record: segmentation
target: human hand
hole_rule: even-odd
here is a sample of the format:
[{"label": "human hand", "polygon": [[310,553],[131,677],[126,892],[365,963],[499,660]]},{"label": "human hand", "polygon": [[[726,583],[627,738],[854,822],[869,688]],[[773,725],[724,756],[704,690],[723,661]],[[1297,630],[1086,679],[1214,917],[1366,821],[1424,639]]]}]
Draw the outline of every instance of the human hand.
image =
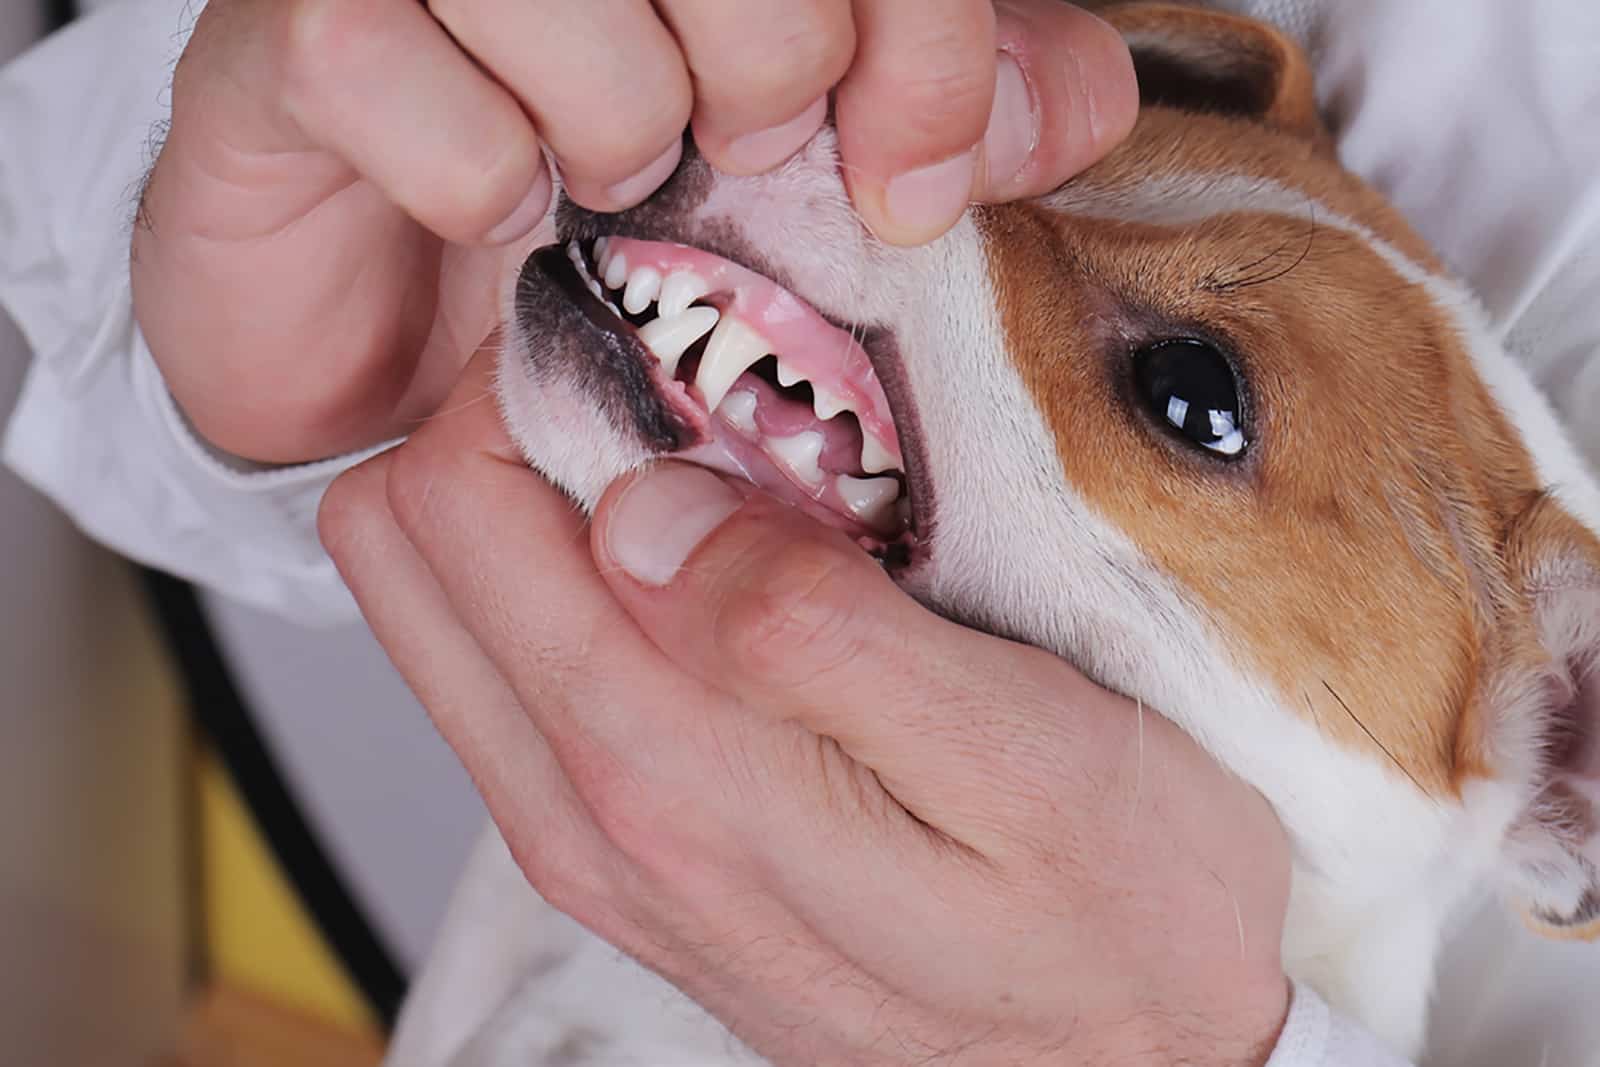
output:
[{"label": "human hand", "polygon": [[496,325],[500,284],[541,241],[553,184],[543,158],[548,149],[572,198],[600,211],[630,207],[656,188],[677,165],[686,123],[714,163],[733,172],[755,172],[778,164],[816,132],[833,89],[846,178],[866,222],[888,240],[916,243],[946,230],[971,197],[1000,200],[1047,191],[1106,151],[1130,128],[1137,98],[1126,48],[1105,24],[1059,0],[750,0],[735,5],[686,0],[580,3],[522,0],[211,0],[175,71],[171,128],[144,194],[131,271],[137,318],[174,396],[201,434],[223,449],[262,462],[297,462],[352,450],[403,434],[433,412],[466,361]]},{"label": "human hand", "polygon": [[684,989],[774,1063],[1264,1063],[1288,1008],[1278,953],[1288,885],[1287,845],[1265,801],[1217,766],[1167,720],[1103,691],[1052,655],[960,628],[921,609],[842,534],[700,469],[669,463],[613,487],[588,528],[569,502],[520,463],[487,399],[488,371],[474,367],[445,413],[399,448],[336,482],[320,517],[325,541],[386,648],[471,772],[519,863],[546,899]]}]

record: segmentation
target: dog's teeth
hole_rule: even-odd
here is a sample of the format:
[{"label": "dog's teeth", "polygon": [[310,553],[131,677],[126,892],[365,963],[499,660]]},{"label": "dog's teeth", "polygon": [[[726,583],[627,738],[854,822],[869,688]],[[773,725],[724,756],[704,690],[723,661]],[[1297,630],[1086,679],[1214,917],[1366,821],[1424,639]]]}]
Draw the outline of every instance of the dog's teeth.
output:
[{"label": "dog's teeth", "polygon": [[824,477],[818,462],[825,443],[823,435],[815,431],[808,431],[789,437],[768,437],[764,442],[765,449],[800,479],[810,485],[819,485]]},{"label": "dog's teeth", "polygon": [[791,387],[804,380],[805,376],[784,361],[781,357],[777,359],[777,377],[780,384],[785,387]]},{"label": "dog's teeth", "polygon": [[661,285],[659,301],[659,313],[664,317],[678,314],[687,309],[695,301],[709,293],[709,284],[698,275],[688,271],[676,271],[669,275]]},{"label": "dog's teeth", "polygon": [[899,468],[893,456],[871,433],[863,433],[862,470],[869,474],[876,474]]},{"label": "dog's teeth", "polygon": [[568,242],[567,251],[569,259],[586,278],[589,274],[588,267],[578,242],[574,240]]},{"label": "dog's teeth", "polygon": [[619,252],[611,258],[604,271],[604,281],[606,286],[611,289],[617,289],[623,287],[629,276],[628,265],[626,256]]},{"label": "dog's teeth", "polygon": [[601,238],[596,243],[594,252],[597,276],[603,279],[607,272],[613,256],[611,250],[609,238]]},{"label": "dog's teeth", "polygon": [[849,401],[826,390],[817,383],[812,382],[814,411],[818,418],[824,421],[830,420],[843,411],[852,410]]},{"label": "dog's teeth", "polygon": [[623,299],[623,307],[629,314],[638,314],[646,309],[659,295],[663,278],[655,268],[641,267],[631,273],[629,277]]},{"label": "dog's teeth", "polygon": [[766,340],[736,318],[723,318],[712,335],[698,367],[695,384],[701,394],[708,412],[715,412],[737,378],[769,351]]},{"label": "dog's teeth", "polygon": [[592,294],[598,299],[605,303],[607,302],[605,293],[597,281],[591,278],[587,280],[587,287]]},{"label": "dog's teeth", "polygon": [[895,515],[895,503],[901,487],[895,478],[860,479],[847,475],[840,475],[836,480],[835,486],[844,502],[854,516],[867,525],[879,528],[887,527]]},{"label": "dog's teeth", "polygon": [[606,256],[610,243],[610,237],[601,237],[596,239],[594,246],[594,253],[597,259]]},{"label": "dog's teeth", "polygon": [[719,409],[719,415],[732,426],[744,433],[753,435],[758,432],[755,414],[758,404],[757,396],[749,390],[734,390],[727,395]]},{"label": "dog's teeth", "polygon": [[712,307],[694,307],[674,316],[656,318],[639,329],[640,338],[661,362],[668,376],[675,374],[683,353],[716,325],[721,313]]}]

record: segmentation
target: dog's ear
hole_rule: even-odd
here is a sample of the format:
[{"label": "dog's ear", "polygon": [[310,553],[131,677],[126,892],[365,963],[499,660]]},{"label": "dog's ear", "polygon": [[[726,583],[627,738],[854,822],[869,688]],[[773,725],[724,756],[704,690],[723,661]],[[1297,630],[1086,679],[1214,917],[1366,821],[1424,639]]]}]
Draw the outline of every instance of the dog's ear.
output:
[{"label": "dog's ear", "polygon": [[1501,754],[1524,766],[1521,777],[1532,782],[1531,800],[1511,828],[1505,847],[1510,889],[1531,928],[1555,939],[1600,939],[1600,539],[1549,498],[1543,498],[1519,520],[1507,545],[1511,572],[1533,614],[1532,683],[1519,686],[1524,696],[1500,713]]},{"label": "dog's ear", "polygon": [[1132,52],[1142,104],[1244,117],[1294,135],[1321,141],[1326,132],[1318,116],[1312,71],[1304,53],[1293,41],[1266,24],[1248,18],[1171,3],[1136,2],[1110,6],[1098,12],[1122,34]]}]

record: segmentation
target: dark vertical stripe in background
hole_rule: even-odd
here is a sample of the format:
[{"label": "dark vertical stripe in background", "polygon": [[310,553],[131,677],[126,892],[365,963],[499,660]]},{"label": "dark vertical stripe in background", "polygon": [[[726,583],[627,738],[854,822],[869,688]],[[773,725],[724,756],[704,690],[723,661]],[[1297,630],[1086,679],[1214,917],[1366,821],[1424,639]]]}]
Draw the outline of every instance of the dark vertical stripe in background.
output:
[{"label": "dark vertical stripe in background", "polygon": [[[155,571],[141,568],[143,583],[169,651],[179,670],[192,722],[218,754],[288,881],[384,1027],[393,1027],[407,982],[395,959],[370,922],[294,798],[258,730],[211,629],[195,590],[187,583]],[[75,0],[41,0],[53,30],[63,27],[78,14]]]},{"label": "dark vertical stripe in background", "polygon": [[58,29],[70,22],[76,13],[76,5],[74,0],[44,0],[44,4],[51,29]]},{"label": "dark vertical stripe in background", "polygon": [[180,671],[191,718],[220,757],[278,863],[317,926],[383,1025],[393,1027],[407,983],[394,957],[368,919],[290,791],[233,678],[193,587],[164,573],[142,569],[142,578],[169,650]]}]

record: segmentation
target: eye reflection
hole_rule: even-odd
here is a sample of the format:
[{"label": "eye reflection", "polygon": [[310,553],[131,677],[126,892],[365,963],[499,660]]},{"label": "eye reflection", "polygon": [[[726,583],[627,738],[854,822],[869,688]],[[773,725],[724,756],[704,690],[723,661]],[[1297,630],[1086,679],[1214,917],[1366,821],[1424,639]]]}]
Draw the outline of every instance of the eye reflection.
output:
[{"label": "eye reflection", "polygon": [[1214,346],[1194,339],[1165,340],[1141,349],[1134,354],[1134,376],[1139,392],[1154,416],[1165,423],[1186,441],[1209,452],[1229,459],[1240,455],[1249,444],[1243,432],[1238,385],[1229,363]]}]

